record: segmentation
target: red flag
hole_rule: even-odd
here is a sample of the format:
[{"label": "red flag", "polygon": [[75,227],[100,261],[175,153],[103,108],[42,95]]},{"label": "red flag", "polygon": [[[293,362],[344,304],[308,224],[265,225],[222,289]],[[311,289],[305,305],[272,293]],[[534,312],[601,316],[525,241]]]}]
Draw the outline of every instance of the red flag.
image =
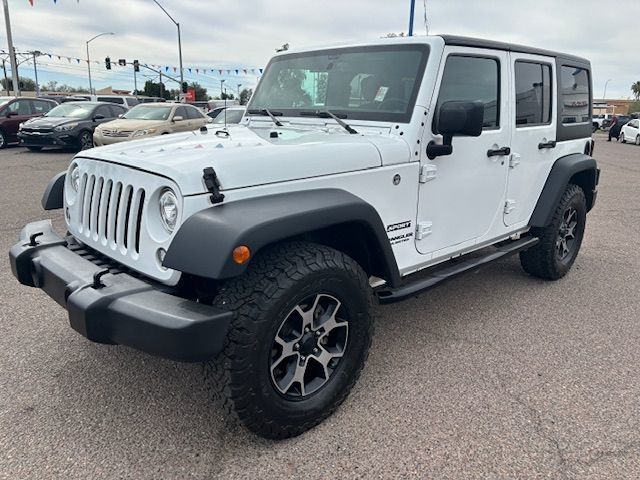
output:
[{"label": "red flag", "polygon": [[33,4],[33,0],[28,0],[31,6],[33,6],[34,2]]}]

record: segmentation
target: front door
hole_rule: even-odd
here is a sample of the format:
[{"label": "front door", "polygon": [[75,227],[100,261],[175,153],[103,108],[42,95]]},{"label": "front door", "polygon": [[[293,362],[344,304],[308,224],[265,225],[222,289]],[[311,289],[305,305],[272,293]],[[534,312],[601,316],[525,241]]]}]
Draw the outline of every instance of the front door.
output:
[{"label": "front door", "polygon": [[555,65],[552,58],[513,52],[511,56],[512,88],[510,94],[514,121],[511,144],[511,155],[504,215],[504,225],[511,226],[528,222],[555,158],[556,113],[554,107],[553,95],[557,90],[554,85]]},{"label": "front door", "polygon": [[444,55],[435,94],[430,109],[431,113],[423,144],[435,139],[440,144],[441,138],[433,133],[433,119],[439,112],[439,106],[448,101],[481,101],[485,105],[483,133],[478,137],[453,137],[453,154],[429,160],[424,156],[422,163],[416,242],[418,252],[431,255],[435,258],[474,244],[476,239],[487,234],[497,222],[502,229],[502,215],[508,168],[508,151],[511,132],[508,107],[509,75],[508,56],[506,52],[462,47],[445,47]]}]

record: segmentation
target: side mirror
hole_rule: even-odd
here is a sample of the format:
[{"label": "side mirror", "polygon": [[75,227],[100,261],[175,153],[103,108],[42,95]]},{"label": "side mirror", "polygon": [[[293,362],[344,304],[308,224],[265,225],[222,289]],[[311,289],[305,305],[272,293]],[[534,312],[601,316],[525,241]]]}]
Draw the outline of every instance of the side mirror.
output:
[{"label": "side mirror", "polygon": [[427,155],[429,159],[433,159],[439,156],[448,155],[453,153],[452,140],[453,136],[468,136],[477,137],[481,135],[484,121],[484,102],[478,102],[450,101],[442,104],[435,120],[434,130],[443,135],[443,144],[439,145],[432,141],[427,145]]},{"label": "side mirror", "polygon": [[207,117],[206,122],[207,123],[213,123],[213,118],[209,117]]},{"label": "side mirror", "polygon": [[105,117],[105,116],[101,114],[97,114],[93,116],[93,120],[95,121],[104,119]]},{"label": "side mirror", "polygon": [[181,116],[177,115],[178,116],[174,116],[172,120],[174,122],[176,122],[184,120],[185,119]]},{"label": "side mirror", "polygon": [[19,115],[18,114],[18,113],[14,111],[7,111],[6,114],[5,114],[7,118],[11,117]]}]

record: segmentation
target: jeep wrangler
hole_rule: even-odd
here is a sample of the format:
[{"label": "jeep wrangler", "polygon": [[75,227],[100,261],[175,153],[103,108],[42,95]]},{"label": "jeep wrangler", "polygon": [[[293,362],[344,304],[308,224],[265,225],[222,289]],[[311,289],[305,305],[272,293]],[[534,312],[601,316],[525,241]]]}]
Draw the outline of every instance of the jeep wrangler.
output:
[{"label": "jeep wrangler", "polygon": [[61,237],[47,220],[26,224],[10,254],[12,272],[22,284],[42,289],[68,311],[71,327],[93,342],[127,345],[151,354],[182,361],[203,362],[205,378],[225,407],[253,432],[268,438],[296,436],[321,422],[343,402],[362,370],[372,338],[374,301],[386,304],[412,297],[462,273],[518,252],[525,273],[549,280],[561,279],[570,269],[581,247],[587,214],[596,201],[599,172],[593,155],[591,67],[588,59],[505,43],[444,35],[378,40],[372,43],[280,53],[269,62],[240,125],[210,126],[194,131],[92,149],[78,153],[67,170],[53,178],[43,195],[43,209],[62,209],[68,232]]}]

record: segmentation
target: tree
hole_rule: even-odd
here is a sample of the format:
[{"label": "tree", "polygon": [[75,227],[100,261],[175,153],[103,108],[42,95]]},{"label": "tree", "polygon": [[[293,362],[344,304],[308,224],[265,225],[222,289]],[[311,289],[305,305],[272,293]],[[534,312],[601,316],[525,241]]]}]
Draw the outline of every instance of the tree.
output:
[{"label": "tree", "polygon": [[248,88],[250,89],[244,88],[240,93],[239,97],[239,101],[241,105],[246,105],[251,97],[253,93],[252,89]]},{"label": "tree", "polygon": [[[20,90],[25,91],[36,91],[36,86],[34,80],[24,77],[19,77],[19,84]],[[9,90],[13,90],[13,80],[10,78],[6,80],[2,79],[0,82],[2,85],[3,89],[7,90],[7,82]]]},{"label": "tree", "polygon": [[220,100],[234,100],[235,98],[233,93],[227,93],[225,90],[219,97]]},{"label": "tree", "polygon": [[138,94],[153,97],[160,97],[168,100],[172,98],[171,94],[167,89],[164,83],[157,83],[150,80],[145,82],[144,91],[139,91]]},{"label": "tree", "polygon": [[72,93],[90,93],[87,88],[79,87],[75,87],[75,88],[65,84],[59,85],[58,81],[52,80],[41,86],[41,90],[47,92]]},{"label": "tree", "polygon": [[631,85],[631,89],[633,93],[633,95],[636,101],[640,100],[640,81],[637,81]]}]

